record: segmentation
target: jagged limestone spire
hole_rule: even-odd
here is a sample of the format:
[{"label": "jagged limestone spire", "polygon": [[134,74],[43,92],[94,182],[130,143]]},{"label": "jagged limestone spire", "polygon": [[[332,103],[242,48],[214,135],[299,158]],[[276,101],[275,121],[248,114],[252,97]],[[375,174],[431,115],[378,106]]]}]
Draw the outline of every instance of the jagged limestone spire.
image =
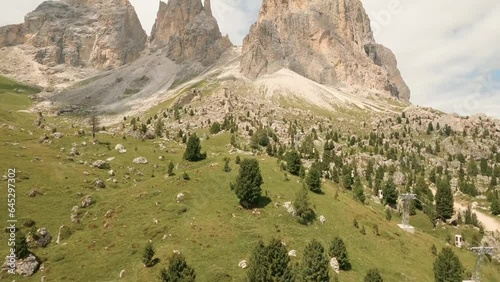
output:
[{"label": "jagged limestone spire", "polygon": [[211,1],[209,0],[205,0],[204,3],[204,9],[205,13],[209,16],[212,16],[211,3]]}]

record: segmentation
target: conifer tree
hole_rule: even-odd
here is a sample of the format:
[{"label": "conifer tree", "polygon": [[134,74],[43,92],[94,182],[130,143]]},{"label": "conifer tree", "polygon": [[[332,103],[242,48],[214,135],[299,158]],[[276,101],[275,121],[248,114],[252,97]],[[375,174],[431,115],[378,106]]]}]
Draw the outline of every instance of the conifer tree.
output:
[{"label": "conifer tree", "polygon": [[321,243],[314,239],[305,247],[303,261],[302,265],[303,269],[302,277],[304,282],[329,281],[330,277],[329,278],[328,265],[328,260],[325,255],[325,251]]},{"label": "conifer tree", "polygon": [[299,224],[300,223],[306,225],[315,219],[315,214],[309,202],[308,193],[308,189],[304,186],[303,185],[302,189],[297,192],[296,198],[293,204],[295,211],[295,215],[297,216]]},{"label": "conifer tree", "polygon": [[312,165],[306,177],[305,181],[309,190],[315,193],[321,193],[322,189],[321,188],[322,185],[321,180],[321,173],[319,169],[318,169],[316,165]]},{"label": "conifer tree", "polygon": [[258,161],[255,159],[245,159],[240,162],[239,174],[234,185],[232,185],[237,196],[240,200],[240,202],[244,207],[249,208],[257,203],[261,196],[261,187],[263,180],[260,170]]},{"label": "conifer tree", "polygon": [[173,162],[171,160],[168,165],[167,173],[169,177],[170,176],[174,175],[173,171],[175,167]]},{"label": "conifer tree", "polygon": [[169,266],[167,269],[163,269],[160,274],[160,280],[163,282],[195,282],[196,278],[195,270],[188,265],[184,257],[180,254],[174,254],[169,260]]},{"label": "conifer tree", "polygon": [[366,197],[364,193],[364,189],[362,184],[360,178],[356,176],[354,182],[354,186],[353,191],[355,199],[359,200],[362,203],[364,203],[366,199]]},{"label": "conifer tree", "polygon": [[248,282],[260,282],[271,281],[282,282],[295,281],[289,256],[285,247],[279,239],[272,239],[268,246],[265,246],[260,240],[255,248],[249,263],[249,268],[247,274]]},{"label": "conifer tree", "polygon": [[352,189],[353,181],[352,172],[353,170],[350,165],[344,165],[342,168],[342,184],[345,189]]},{"label": "conifer tree", "polygon": [[383,188],[383,197],[385,201],[385,203],[391,205],[391,206],[395,206],[397,202],[398,197],[398,193],[396,189],[396,186],[391,177],[385,184]]},{"label": "conifer tree", "polygon": [[147,243],[143,251],[142,260],[143,263],[145,267],[149,267],[152,266],[153,262],[153,259],[155,252],[153,245],[151,243]]},{"label": "conifer tree", "polygon": [[453,207],[454,202],[450,184],[449,180],[446,177],[439,180],[437,184],[436,201],[436,210],[437,216],[442,218],[444,220],[448,219],[452,217],[454,212]]},{"label": "conifer tree", "polygon": [[16,248],[15,249],[15,254],[17,259],[23,259],[29,255],[30,253],[28,249],[28,245],[26,239],[27,238],[23,235],[21,235],[16,237],[15,244]]},{"label": "conifer tree", "polygon": [[378,270],[379,269],[370,269],[367,273],[364,279],[364,282],[382,282],[384,281]]},{"label": "conifer tree", "polygon": [[285,160],[287,164],[287,170],[292,174],[298,176],[302,166],[301,160],[299,155],[297,151],[295,150],[288,152],[285,156]]},{"label": "conifer tree", "polygon": [[184,155],[184,159],[191,162],[194,162],[206,159],[206,153],[201,154],[201,147],[200,140],[197,136],[196,134],[192,134],[189,138],[187,143],[187,147],[185,152]]},{"label": "conifer tree", "polygon": [[348,253],[345,245],[343,240],[339,237],[335,237],[330,244],[329,250],[328,253],[329,257],[336,257],[339,264],[340,269],[344,270],[348,270],[349,266],[350,266],[349,262]]},{"label": "conifer tree", "polygon": [[441,252],[436,259],[434,263],[434,267],[435,281],[438,282],[462,282],[462,277],[463,267],[459,259],[454,253],[450,247],[444,247]]}]

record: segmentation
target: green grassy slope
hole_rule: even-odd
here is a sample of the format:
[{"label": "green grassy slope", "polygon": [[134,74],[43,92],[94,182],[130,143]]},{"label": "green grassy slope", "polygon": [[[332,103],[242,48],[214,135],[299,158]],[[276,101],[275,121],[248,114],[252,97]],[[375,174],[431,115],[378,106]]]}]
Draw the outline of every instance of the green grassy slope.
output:
[{"label": "green grassy slope", "polygon": [[[15,277],[16,281],[38,281],[42,275],[49,281],[156,281],[161,267],[166,266],[173,250],[180,250],[197,272],[198,281],[244,281],[246,271],[238,268],[239,261],[250,257],[253,246],[260,239],[267,241],[274,237],[282,238],[289,250],[296,249],[298,255],[292,262],[301,262],[303,249],[307,242],[315,237],[325,245],[337,235],[345,239],[353,270],[339,274],[340,281],[361,281],[368,268],[379,268],[386,281],[433,281],[431,245],[435,244],[439,249],[445,245],[445,235],[460,232],[452,227],[434,232],[422,214],[412,218],[418,230],[415,235],[406,234],[396,226],[397,218],[390,222],[385,220],[382,206],[372,203],[366,207],[353,200],[351,195],[330,182],[324,184],[325,195],[309,194],[317,215],[324,215],[327,221],[323,226],[317,221],[311,226],[300,225],[280,205],[285,201],[292,201],[301,185],[298,178],[292,177],[287,182],[275,159],[257,155],[265,182],[263,188],[272,202],[259,209],[260,216],[239,208],[237,199],[228,184],[236,177],[238,166],[234,164],[235,155],[228,155],[226,146],[230,138],[228,134],[215,135],[201,144],[208,154],[208,160],[196,163],[181,161],[184,149],[175,142],[165,142],[166,149],[161,151],[157,140],[143,141],[130,138],[126,140],[102,133],[96,137],[102,142],[109,142],[111,148],[121,142],[129,151],[123,155],[105,145],[90,145],[91,136],[77,137],[69,124],[61,120],[53,125],[66,136],[48,145],[39,143],[38,138],[46,131],[33,127],[36,116],[15,111],[28,107],[31,102],[27,95],[10,91],[0,93],[0,124],[16,125],[16,131],[0,126],[0,175],[6,174],[8,168],[17,168],[17,217],[21,223],[28,219],[36,220],[36,227],[47,227],[54,238],[47,248],[31,249],[44,263],[44,270],[29,278]],[[91,183],[95,178],[108,179],[107,171],[80,164],[79,159],[87,162],[114,157],[110,164],[116,172],[117,185],[107,180],[105,189],[96,190]],[[149,239],[153,241],[160,263],[152,268],[144,268],[140,259],[143,247]],[[81,195],[91,195],[96,203],[82,211],[80,224],[73,224],[70,220],[71,208],[79,203]],[[483,281],[499,281],[500,273],[498,265],[485,263]],[[475,255],[465,250],[454,249],[469,272],[475,263]],[[59,245],[55,244],[58,228],[63,224],[69,226],[74,233]],[[73,143],[77,144],[80,155],[72,161],[66,158]],[[165,178],[169,160],[177,164],[174,177]],[[7,255],[6,233],[1,234],[0,254]],[[231,156],[231,173],[223,172],[224,156]],[[132,164],[133,157],[145,156],[150,162],[146,165]],[[1,181],[0,203],[6,203],[6,181]],[[362,235],[352,224],[355,217],[366,230],[366,235]],[[35,188],[44,193],[33,198],[28,197],[29,191]],[[176,203],[176,196],[180,191],[187,195],[181,203]],[[191,181],[184,181],[180,177],[185,170],[191,176]],[[380,237],[372,233],[372,224],[378,224]],[[0,222],[6,222],[6,212],[1,212]],[[110,218],[103,216],[111,209],[115,210]],[[13,279],[3,272],[0,279]],[[126,270],[123,279],[118,279],[121,270]],[[336,201],[333,196],[338,189],[339,196]],[[22,227],[21,231],[26,234],[30,229]],[[126,172],[130,174],[130,179],[125,179]],[[129,172],[129,167],[135,168],[135,172]]]}]

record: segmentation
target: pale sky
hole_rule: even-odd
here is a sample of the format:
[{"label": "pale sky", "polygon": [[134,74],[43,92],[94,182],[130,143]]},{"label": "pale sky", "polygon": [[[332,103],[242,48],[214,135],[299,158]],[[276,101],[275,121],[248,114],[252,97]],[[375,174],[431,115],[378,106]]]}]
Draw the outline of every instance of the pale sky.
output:
[{"label": "pale sky", "polygon": [[[429,106],[448,112],[455,112],[465,115],[483,113],[500,118],[500,0],[417,0],[362,0],[371,20],[376,39],[380,43],[390,48],[396,55],[402,75],[411,89],[411,102],[418,105]],[[241,44],[243,38],[248,32],[250,26],[257,18],[261,0],[212,0],[212,10],[220,25],[222,33],[228,34],[234,44]],[[24,0],[12,1],[0,0],[0,9],[2,13],[0,25],[22,22],[25,14],[34,9],[43,0]],[[159,3],[157,0],[130,0],[135,8],[148,35],[154,22]]]}]

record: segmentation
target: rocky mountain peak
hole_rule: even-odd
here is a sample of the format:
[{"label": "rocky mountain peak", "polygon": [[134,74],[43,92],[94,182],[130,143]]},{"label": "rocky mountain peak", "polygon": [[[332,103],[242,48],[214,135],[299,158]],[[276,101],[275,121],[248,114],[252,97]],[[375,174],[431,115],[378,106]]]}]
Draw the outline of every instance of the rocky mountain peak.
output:
[{"label": "rocky mountain peak", "polygon": [[167,4],[161,1],[155,24],[151,32],[149,43],[152,48],[164,48],[168,50],[167,55],[169,58],[179,63],[186,61],[196,61],[200,62],[204,65],[208,65],[212,64],[232,45],[228,37],[222,36],[216,19],[212,15],[210,4],[210,0],[205,0],[203,6],[201,0],[171,0]]},{"label": "rocky mountain peak", "polygon": [[212,14],[211,5],[211,1],[209,0],[204,0],[204,5],[203,5],[205,13],[209,16],[213,16]]},{"label": "rocky mountain peak", "polygon": [[383,46],[375,43],[370,25],[370,21],[364,9],[360,0],[264,0],[262,4],[257,22],[251,27],[249,35],[244,39],[241,66],[242,73],[248,77],[255,78],[286,68],[317,82],[325,84],[339,84],[358,85],[362,87],[386,92],[408,102],[410,96],[410,92],[397,69],[397,61],[391,51]]},{"label": "rocky mountain peak", "polygon": [[145,47],[147,36],[142,27],[134,9],[128,0],[65,0],[63,1],[47,1],[42,3],[32,12],[26,15],[24,23],[0,28],[0,48],[24,44],[34,49],[34,60],[41,64],[50,65],[67,64],[73,66],[91,66],[99,68],[107,68],[122,65],[133,61],[139,57],[140,53]]}]

